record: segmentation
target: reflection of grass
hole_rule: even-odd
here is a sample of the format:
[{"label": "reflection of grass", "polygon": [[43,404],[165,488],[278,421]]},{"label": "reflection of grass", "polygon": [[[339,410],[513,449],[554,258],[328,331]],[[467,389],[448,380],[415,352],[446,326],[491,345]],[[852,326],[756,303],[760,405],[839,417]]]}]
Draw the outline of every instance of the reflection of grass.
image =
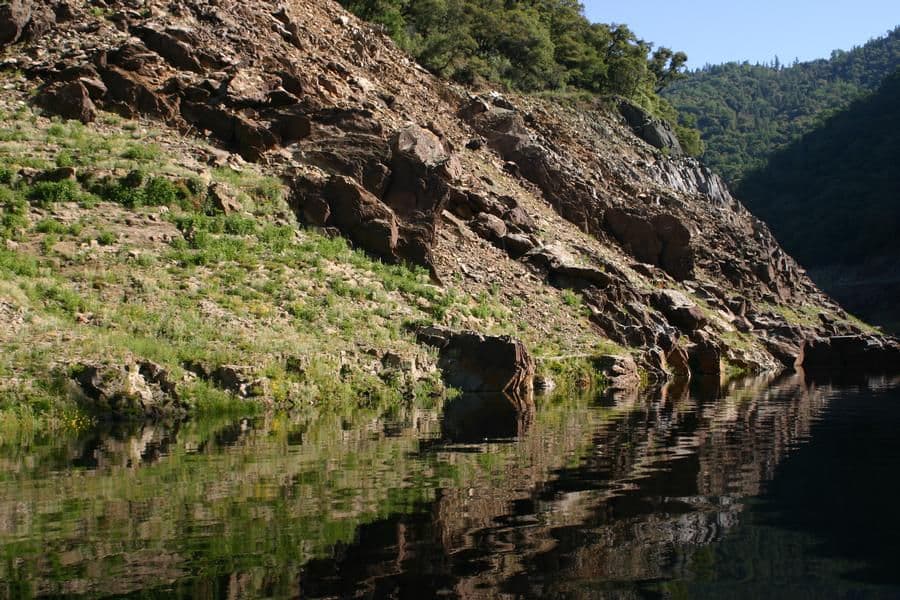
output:
[{"label": "reflection of grass", "polygon": [[[151,547],[165,569],[178,566],[199,574],[201,582],[211,582],[223,574],[265,569],[269,594],[287,595],[300,567],[311,558],[328,555],[336,544],[352,542],[360,525],[394,515],[422,511],[434,500],[439,487],[452,494],[491,482],[501,490],[528,481],[535,486],[554,470],[590,447],[591,420],[582,402],[549,402],[539,410],[534,429],[520,443],[492,445],[487,453],[417,453],[421,426],[437,428],[437,413],[407,410],[394,413],[402,435],[382,436],[377,412],[364,411],[353,414],[312,414],[299,419],[282,414],[256,418],[249,429],[227,419],[201,419],[188,424],[173,438],[162,430],[137,429],[129,436],[108,437],[95,454],[104,466],[95,472],[67,471],[65,475],[53,475],[60,462],[79,456],[87,441],[76,437],[38,444],[27,456],[4,462],[4,473],[17,472],[16,480],[0,474],[0,504],[15,501],[28,510],[28,524],[12,539],[0,532],[0,579],[10,581],[25,574],[31,585],[87,578],[100,591],[112,593],[122,572]],[[143,440],[163,444],[164,455],[156,462],[131,464]],[[141,586],[151,587],[157,574],[131,571]],[[125,504],[139,509],[121,512]]]}]

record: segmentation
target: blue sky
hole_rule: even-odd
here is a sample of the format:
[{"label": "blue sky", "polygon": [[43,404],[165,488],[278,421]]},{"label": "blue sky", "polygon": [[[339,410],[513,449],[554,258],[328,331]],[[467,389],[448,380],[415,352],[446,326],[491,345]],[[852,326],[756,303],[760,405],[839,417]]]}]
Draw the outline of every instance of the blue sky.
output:
[{"label": "blue sky", "polygon": [[900,0],[769,0],[734,2],[718,0],[692,0],[688,2],[665,0],[583,0],[588,18],[596,22],[625,23],[642,39],[687,52],[689,56],[689,68],[730,61],[770,62],[777,55],[782,62],[789,63],[797,56],[801,61],[828,57],[833,49],[847,49],[882,35],[900,23]]}]

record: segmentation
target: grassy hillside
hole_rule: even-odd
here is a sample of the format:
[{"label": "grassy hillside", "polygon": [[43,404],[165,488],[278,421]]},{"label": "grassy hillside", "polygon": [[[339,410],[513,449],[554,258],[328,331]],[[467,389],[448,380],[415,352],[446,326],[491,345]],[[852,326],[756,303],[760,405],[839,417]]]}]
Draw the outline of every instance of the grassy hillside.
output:
[{"label": "grassy hillside", "polygon": [[[249,410],[264,400],[297,409],[387,408],[442,391],[433,356],[416,343],[413,325],[436,324],[518,335],[538,354],[558,355],[569,347],[594,347],[601,344],[578,303],[553,293],[540,298],[549,324],[561,327],[559,336],[546,336],[517,314],[522,299],[505,297],[497,290],[473,294],[450,282],[436,287],[425,270],[383,263],[349,247],[345,240],[298,227],[281,181],[266,176],[256,167],[196,140],[181,137],[147,122],[132,121],[104,112],[92,126],[46,118],[26,103],[28,84],[16,76],[4,80],[7,88],[0,110],[0,311],[0,437],[30,429],[79,428],[89,421],[76,404],[67,375],[76,364],[151,359],[170,372],[193,411]],[[189,370],[185,365],[244,365],[266,388],[260,397],[242,400]],[[216,195],[228,195],[232,205],[226,215]],[[565,333],[560,323],[583,330],[583,337]]]}]

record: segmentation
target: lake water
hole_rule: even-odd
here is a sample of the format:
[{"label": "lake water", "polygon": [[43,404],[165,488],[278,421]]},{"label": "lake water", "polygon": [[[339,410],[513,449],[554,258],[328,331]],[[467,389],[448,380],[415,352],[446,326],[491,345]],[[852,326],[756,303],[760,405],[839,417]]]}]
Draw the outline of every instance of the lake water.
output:
[{"label": "lake water", "polygon": [[178,427],[147,426],[0,446],[0,598],[54,597],[213,598],[794,598],[900,598],[900,382],[880,378],[817,386],[793,376],[745,380],[722,390],[671,389],[646,397],[540,399],[534,415],[516,415],[503,404],[461,397],[441,409],[403,409],[391,414],[279,416],[186,423]]}]

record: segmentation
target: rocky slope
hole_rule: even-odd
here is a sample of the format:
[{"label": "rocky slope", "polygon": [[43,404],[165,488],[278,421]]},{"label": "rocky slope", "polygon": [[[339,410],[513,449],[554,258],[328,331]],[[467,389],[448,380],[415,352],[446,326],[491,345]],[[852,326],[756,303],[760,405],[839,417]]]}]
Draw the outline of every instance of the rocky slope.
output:
[{"label": "rocky slope", "polygon": [[[94,0],[14,1],[0,9],[4,71],[20,71],[28,79],[16,89],[35,91],[33,103],[48,113],[92,124],[108,110],[131,119],[150,119],[178,140],[205,140],[212,144],[207,163],[251,168],[284,182],[292,215],[281,215],[284,224],[298,220],[329,234],[341,234],[367,253],[386,262],[410,263],[424,267],[439,290],[455,289],[466,298],[492,297],[515,314],[514,333],[532,347],[543,340],[564,355],[591,354],[607,340],[632,349],[651,379],[674,374],[721,375],[726,369],[773,370],[803,362],[805,344],[813,344],[813,366],[860,362],[895,368],[900,350],[894,342],[867,331],[818,290],[760,221],[751,216],[715,175],[693,160],[673,157],[637,138],[620,116],[600,103],[583,105],[463,89],[434,78],[406,57],[386,36],[327,1],[231,3],[212,0]],[[478,329],[479,318],[464,323],[432,312],[436,324]],[[578,308],[569,320],[547,310],[562,304]],[[77,173],[78,185],[87,186],[90,164]],[[220,200],[219,211],[233,210]]]}]

